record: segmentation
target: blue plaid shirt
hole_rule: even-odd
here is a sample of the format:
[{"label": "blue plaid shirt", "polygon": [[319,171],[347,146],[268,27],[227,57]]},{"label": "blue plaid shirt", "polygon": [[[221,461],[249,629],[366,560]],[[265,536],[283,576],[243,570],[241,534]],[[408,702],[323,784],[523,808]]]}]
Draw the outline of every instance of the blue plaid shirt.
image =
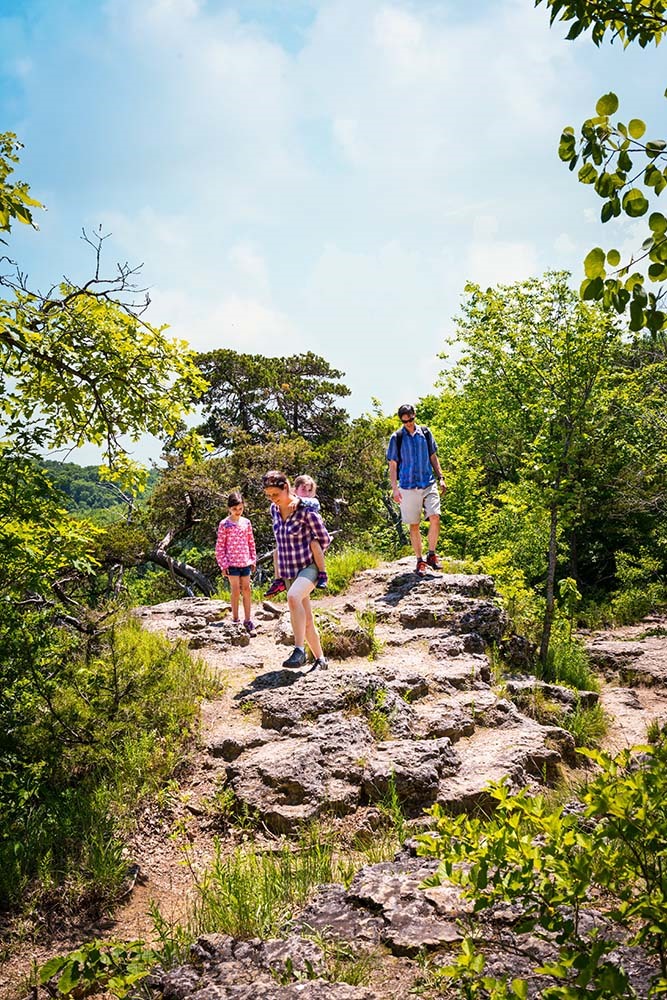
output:
[{"label": "blue plaid shirt", "polygon": [[429,457],[437,452],[437,446],[431,434],[430,437],[434,448],[430,451],[427,437],[423,432],[421,427],[417,425],[413,436],[403,427],[391,436],[386,455],[387,461],[399,461],[397,442],[397,435],[402,434],[401,451],[398,472],[398,481],[401,489],[427,489],[435,480],[435,474]]},{"label": "blue plaid shirt", "polygon": [[278,569],[280,576],[289,579],[295,578],[299,572],[313,562],[310,544],[312,540],[318,540],[324,552],[328,548],[331,539],[320,515],[302,503],[284,521],[277,505],[272,503],[271,508],[272,524],[276,542]]}]

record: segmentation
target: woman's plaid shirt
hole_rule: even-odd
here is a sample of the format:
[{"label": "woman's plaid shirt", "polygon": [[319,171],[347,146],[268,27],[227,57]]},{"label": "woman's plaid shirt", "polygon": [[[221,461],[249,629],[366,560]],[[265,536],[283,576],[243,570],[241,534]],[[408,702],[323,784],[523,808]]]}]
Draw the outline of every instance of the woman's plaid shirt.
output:
[{"label": "woman's plaid shirt", "polygon": [[313,562],[310,544],[312,540],[318,540],[324,552],[330,544],[331,538],[320,515],[301,504],[284,521],[277,505],[271,503],[271,515],[277,550],[278,571],[283,578],[292,579],[297,576],[298,572]]}]

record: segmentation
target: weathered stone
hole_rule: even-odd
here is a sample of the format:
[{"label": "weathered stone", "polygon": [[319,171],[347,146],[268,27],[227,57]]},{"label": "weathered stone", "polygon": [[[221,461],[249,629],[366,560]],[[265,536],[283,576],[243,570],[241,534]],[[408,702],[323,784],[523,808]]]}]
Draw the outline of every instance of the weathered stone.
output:
[{"label": "weathered stone", "polygon": [[375,744],[366,724],[361,717],[347,718],[339,713],[321,717],[316,724],[302,723],[290,738],[274,740],[270,745],[250,749],[228,765],[227,776],[233,790],[239,800],[258,813],[269,827],[277,832],[290,832],[326,811],[342,815],[354,811],[360,800],[362,777],[367,758]]},{"label": "weathered stone", "polygon": [[490,729],[480,728],[469,738],[457,743],[462,765],[457,771],[443,778],[438,789],[437,803],[455,812],[465,812],[479,807],[491,812],[494,803],[488,792],[488,784],[506,779],[511,790],[517,791],[532,779],[547,783],[557,779],[559,766],[563,759],[574,758],[574,742],[570,734],[556,727],[543,726],[517,713],[512,724]]},{"label": "weathered stone", "polygon": [[508,618],[504,610],[497,605],[489,601],[481,601],[459,615],[456,622],[458,630],[463,633],[474,633],[489,642],[496,642],[500,640],[507,628]]},{"label": "weathered stone", "polygon": [[499,641],[499,651],[503,659],[510,669],[530,673],[534,667],[537,650],[536,645],[523,636],[513,634]]},{"label": "weathered stone", "polygon": [[[321,979],[299,981],[301,977],[324,970],[322,949],[312,941],[292,935],[283,940],[260,940],[240,941],[223,935],[209,935],[199,939],[191,948],[192,964],[173,969],[157,977],[154,983],[166,1000],[288,1000],[375,1000],[373,991],[353,987],[340,983],[328,983]],[[278,979],[291,976],[297,981],[281,985]]]},{"label": "weathered stone", "polygon": [[294,933],[308,933],[314,931],[328,938],[351,941],[367,944],[376,944],[380,941],[383,924],[382,919],[374,915],[365,907],[356,904],[352,897],[347,893],[341,884],[322,886],[317,894],[300,914],[294,925]]},{"label": "weathered stone", "polygon": [[356,874],[347,896],[354,902],[380,914],[384,921],[382,940],[397,955],[415,955],[424,949],[440,947],[461,940],[462,933],[454,920],[442,916],[432,897],[427,896],[419,886],[424,879],[438,868],[439,861],[428,859],[410,859],[400,862],[390,862],[364,867]]},{"label": "weathered stone", "polygon": [[506,691],[522,704],[521,699],[534,693],[539,690],[545,698],[562,706],[568,710],[573,710],[578,707],[590,708],[599,702],[599,696],[597,692],[580,690],[575,690],[558,685],[545,682],[533,677],[513,677],[506,681]]},{"label": "weathered stone", "polygon": [[450,691],[454,688],[459,690],[478,688],[488,688],[488,683],[490,679],[490,666],[487,658],[473,654],[465,656],[457,656],[451,659],[443,652],[440,638],[433,640],[429,646],[429,651],[435,658],[437,662],[429,669],[428,676],[429,686],[432,691]]},{"label": "weathered stone", "polygon": [[258,726],[250,725],[223,723],[210,732],[206,748],[209,754],[214,757],[220,757],[224,760],[229,762],[234,760],[247,750],[267,743],[277,738],[276,733]]},{"label": "weathered stone", "polygon": [[284,729],[292,727],[302,720],[313,720],[322,715],[345,709],[371,710],[376,707],[385,709],[388,715],[392,712],[397,725],[408,710],[406,703],[393,691],[389,690],[385,681],[379,674],[357,670],[317,673],[300,678],[299,683],[287,689],[277,689],[259,693],[253,697],[253,702],[262,711],[262,725],[267,728]]},{"label": "weathered stone", "polygon": [[472,712],[454,702],[443,698],[436,702],[423,703],[413,706],[413,725],[414,735],[418,738],[429,739],[447,737],[454,743],[462,737],[471,735],[475,727]]},{"label": "weathered stone", "polygon": [[442,777],[456,772],[460,766],[460,758],[447,738],[424,740],[398,740],[381,743],[369,754],[363,774],[362,789],[369,801],[378,801],[386,796],[392,783],[400,800],[408,810],[417,810],[435,800]]},{"label": "weathered stone", "polygon": [[635,684],[667,686],[667,658],[665,654],[664,637],[648,635],[640,639],[624,640],[600,637],[586,643],[586,650],[593,666],[611,678],[619,677],[625,685]]},{"label": "weathered stone", "polygon": [[424,672],[390,664],[378,664],[378,673],[391,689],[410,703],[426,696],[429,692],[429,685],[427,677]]}]

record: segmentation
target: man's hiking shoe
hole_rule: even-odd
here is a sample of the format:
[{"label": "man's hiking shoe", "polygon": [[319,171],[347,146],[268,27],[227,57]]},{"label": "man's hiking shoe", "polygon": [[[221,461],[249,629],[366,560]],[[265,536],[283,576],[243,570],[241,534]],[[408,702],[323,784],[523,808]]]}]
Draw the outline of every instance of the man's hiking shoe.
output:
[{"label": "man's hiking shoe", "polygon": [[429,552],[427,556],[426,562],[429,567],[435,570],[442,570],[442,565],[440,561],[439,561],[435,552]]},{"label": "man's hiking shoe", "polygon": [[264,596],[268,598],[275,596],[286,591],[286,585],[283,578],[275,578],[270,585]]},{"label": "man's hiking shoe", "polygon": [[319,572],[317,578],[316,587],[320,589],[325,589],[328,585],[328,576],[326,572]]},{"label": "man's hiking shoe", "polygon": [[418,574],[424,574],[427,568],[427,564],[423,558],[418,558],[417,561],[415,571]]},{"label": "man's hiking shoe", "polygon": [[250,636],[255,635],[255,626],[252,620],[245,620],[244,625],[245,630]]},{"label": "man's hiking shoe", "polygon": [[306,656],[305,651],[297,647],[296,646],[292,653],[282,664],[283,668],[300,668],[306,663]]}]

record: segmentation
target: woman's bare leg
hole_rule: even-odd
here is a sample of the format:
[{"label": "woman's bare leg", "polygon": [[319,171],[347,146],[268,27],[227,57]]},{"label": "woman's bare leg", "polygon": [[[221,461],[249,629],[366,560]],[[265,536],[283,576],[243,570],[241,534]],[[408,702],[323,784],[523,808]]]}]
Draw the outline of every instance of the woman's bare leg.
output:
[{"label": "woman's bare leg", "polygon": [[[295,645],[301,648],[305,647],[306,638],[308,638],[308,643],[315,656],[321,655],[321,646],[317,632],[315,628],[310,605],[310,594],[314,588],[314,583],[303,577],[296,579],[290,588],[287,597]],[[315,649],[320,649],[319,655]]]}]

